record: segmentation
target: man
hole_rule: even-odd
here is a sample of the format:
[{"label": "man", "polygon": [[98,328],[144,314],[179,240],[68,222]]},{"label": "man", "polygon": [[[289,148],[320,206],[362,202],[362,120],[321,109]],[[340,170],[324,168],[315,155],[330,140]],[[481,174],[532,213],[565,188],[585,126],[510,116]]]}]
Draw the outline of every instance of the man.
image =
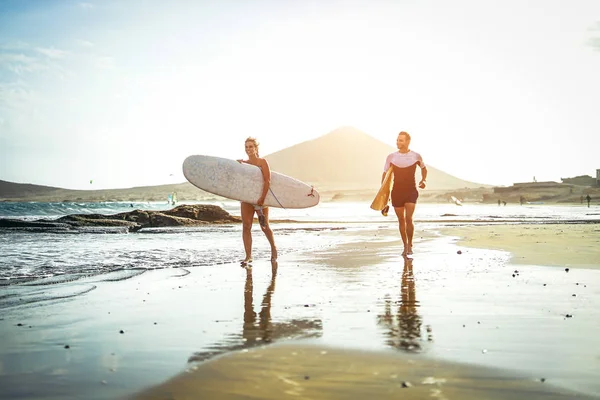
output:
[{"label": "man", "polygon": [[415,210],[418,194],[415,178],[416,167],[419,166],[421,170],[421,180],[418,185],[419,188],[424,189],[426,185],[427,169],[420,154],[409,149],[411,138],[407,132],[402,131],[398,135],[396,144],[399,151],[392,153],[387,156],[382,177],[382,182],[389,167],[393,168],[394,181],[391,193],[392,205],[398,218],[400,234],[403,242],[404,247],[403,254],[404,256],[413,254],[412,245],[414,230],[413,215]]}]

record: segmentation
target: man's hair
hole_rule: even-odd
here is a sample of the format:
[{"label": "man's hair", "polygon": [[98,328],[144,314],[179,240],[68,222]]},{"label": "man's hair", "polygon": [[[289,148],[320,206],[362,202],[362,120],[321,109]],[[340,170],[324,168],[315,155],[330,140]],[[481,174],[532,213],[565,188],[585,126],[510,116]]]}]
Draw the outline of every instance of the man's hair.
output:
[{"label": "man's hair", "polygon": [[405,135],[409,142],[411,141],[411,135],[404,131],[401,131],[398,135],[398,136]]}]

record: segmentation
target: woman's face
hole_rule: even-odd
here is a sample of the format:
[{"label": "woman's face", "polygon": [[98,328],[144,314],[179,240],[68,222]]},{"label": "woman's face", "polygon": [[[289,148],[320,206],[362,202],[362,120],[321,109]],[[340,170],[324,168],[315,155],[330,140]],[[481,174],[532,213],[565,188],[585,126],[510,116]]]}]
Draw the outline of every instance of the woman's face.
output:
[{"label": "woman's face", "polygon": [[245,144],[245,149],[247,156],[256,155],[257,151],[257,149],[255,143],[251,141],[246,141]]}]

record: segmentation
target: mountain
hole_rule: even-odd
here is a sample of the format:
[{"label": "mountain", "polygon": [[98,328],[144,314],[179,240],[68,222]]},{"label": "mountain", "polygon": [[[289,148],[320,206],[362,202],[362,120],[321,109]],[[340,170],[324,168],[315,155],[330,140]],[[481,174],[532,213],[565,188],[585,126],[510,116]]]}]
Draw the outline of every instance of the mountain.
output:
[{"label": "mountain", "polygon": [[[303,142],[266,156],[272,170],[280,172],[319,187],[354,190],[379,188],[386,156],[397,149],[378,140],[361,131],[351,127],[342,127],[313,140]],[[489,187],[491,186],[462,180],[433,167],[428,164],[427,188],[431,190],[452,190],[456,189]],[[427,165],[427,159],[425,154],[424,159]],[[416,170],[419,178],[420,171]],[[395,136],[390,139],[395,141]]]},{"label": "mountain", "polygon": [[[352,127],[342,127],[315,139],[298,144],[266,156],[272,170],[292,176],[315,186],[325,200],[341,198],[367,200],[371,198],[379,187],[384,163],[387,155],[396,149]],[[218,197],[198,189],[187,182],[176,184],[139,187],[123,189],[89,190],[71,190],[45,186],[0,181],[0,200],[19,201],[161,201],[166,201],[168,194],[176,192],[178,201],[206,200]],[[443,195],[434,191],[477,189],[477,198],[481,197],[480,188],[488,190],[492,186],[465,181],[428,165],[427,190],[423,192],[423,200],[430,196],[432,200],[445,199]]]}]

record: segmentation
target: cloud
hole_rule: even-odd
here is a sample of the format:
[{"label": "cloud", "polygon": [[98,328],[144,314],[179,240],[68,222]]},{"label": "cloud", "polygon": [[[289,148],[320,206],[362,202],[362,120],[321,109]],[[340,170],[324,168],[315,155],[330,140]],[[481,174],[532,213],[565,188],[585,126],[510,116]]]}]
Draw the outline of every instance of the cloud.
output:
[{"label": "cloud", "polygon": [[34,101],[38,98],[35,92],[29,88],[21,81],[15,81],[17,82],[4,83],[0,83],[0,111],[11,109],[15,110],[32,103]]},{"label": "cloud", "polygon": [[102,69],[108,69],[106,70],[114,69],[116,65],[115,64],[115,60],[113,57],[107,56],[98,56],[94,58],[94,63],[95,67]]},{"label": "cloud", "polygon": [[598,35],[595,37],[593,37],[588,40],[588,44],[593,48],[596,50],[600,51],[600,22],[597,22],[590,30],[594,35]]},{"label": "cloud", "polygon": [[48,66],[40,62],[34,57],[29,56],[22,53],[4,52],[0,52],[0,70],[5,69],[19,75],[27,72],[29,73],[48,69]]},{"label": "cloud", "polygon": [[93,9],[94,7],[95,6],[91,3],[85,2],[81,2],[77,4],[79,5],[79,7],[86,9]]},{"label": "cloud", "polygon": [[69,53],[68,51],[52,48],[39,48],[39,47],[35,49],[38,53],[42,54],[50,58],[56,59],[60,58],[64,58]]},{"label": "cloud", "polygon": [[28,50],[32,47],[29,43],[21,41],[14,41],[12,42],[4,43],[0,45],[0,50],[7,50],[11,51],[20,50]]},{"label": "cloud", "polygon": [[94,43],[91,42],[86,40],[81,39],[77,39],[76,42],[78,46],[89,48],[94,47]]}]

